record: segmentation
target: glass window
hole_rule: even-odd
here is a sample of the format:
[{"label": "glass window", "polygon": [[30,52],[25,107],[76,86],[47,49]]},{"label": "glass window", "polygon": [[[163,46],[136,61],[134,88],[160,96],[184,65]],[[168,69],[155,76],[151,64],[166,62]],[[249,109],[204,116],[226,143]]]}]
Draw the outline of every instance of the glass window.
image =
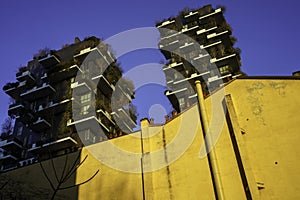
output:
[{"label": "glass window", "polygon": [[87,93],[87,94],[81,96],[81,103],[85,103],[91,101],[91,93]]},{"label": "glass window", "polygon": [[89,113],[89,111],[90,105],[86,105],[82,107],[81,110],[81,115],[85,115]]}]

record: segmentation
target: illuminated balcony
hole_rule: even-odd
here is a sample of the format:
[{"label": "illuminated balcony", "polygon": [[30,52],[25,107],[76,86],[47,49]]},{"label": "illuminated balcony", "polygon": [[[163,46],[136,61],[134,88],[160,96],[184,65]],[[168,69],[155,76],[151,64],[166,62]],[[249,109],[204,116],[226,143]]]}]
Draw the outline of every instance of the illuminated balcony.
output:
[{"label": "illuminated balcony", "polygon": [[95,132],[99,132],[100,130],[100,126],[105,130],[108,132],[109,132],[109,128],[104,125],[96,116],[82,116],[77,119],[73,120],[69,120],[67,123],[67,125],[68,127],[75,126],[78,132],[79,131],[87,129],[91,129]]},{"label": "illuminated balcony", "polygon": [[69,104],[67,103],[71,103],[72,100],[70,99],[66,99],[56,103],[50,102],[44,107],[41,105],[39,107],[37,112],[41,114],[45,114],[47,115],[49,113],[55,113],[53,114],[64,112],[66,107]]},{"label": "illuminated balcony", "polygon": [[6,151],[17,151],[23,149],[23,145],[22,142],[15,138],[13,139],[11,139],[0,141],[0,148],[1,148]]},{"label": "illuminated balcony", "polygon": [[58,82],[68,79],[72,77],[75,77],[77,75],[78,71],[81,72],[82,72],[79,66],[78,68],[78,65],[73,65],[71,66],[70,66],[55,73],[53,73],[49,75],[48,74],[47,80],[49,80],[51,82]]},{"label": "illuminated balcony", "polygon": [[190,28],[186,27],[181,30],[181,32],[186,34],[187,33],[193,30],[195,30],[199,28],[199,27],[200,26],[196,25],[191,27]]},{"label": "illuminated balcony", "polygon": [[76,94],[83,94],[89,92],[93,91],[92,90],[86,82],[80,82],[82,83],[76,82],[75,82],[71,84],[71,87]]},{"label": "illuminated balcony", "polygon": [[30,126],[31,129],[37,132],[43,131],[47,129],[51,128],[51,124],[47,121],[44,119],[39,117],[37,121],[33,122]]},{"label": "illuminated balcony", "polygon": [[164,66],[163,71],[173,68],[175,68],[179,70],[183,68],[183,62],[178,62],[180,63],[175,62],[170,64],[168,64],[165,68]]},{"label": "illuminated balcony", "polygon": [[197,35],[199,35],[210,31],[218,28],[219,27],[215,26],[214,27],[206,29],[205,28],[197,31],[197,33],[196,31]]},{"label": "illuminated balcony", "polygon": [[100,115],[104,117],[113,125],[115,125],[115,123],[112,119],[111,115],[106,111],[102,110],[104,109],[100,109],[96,111],[98,112],[96,113],[102,114]]},{"label": "illuminated balcony", "polygon": [[169,91],[166,91],[165,95],[168,96],[173,95],[177,95],[184,92],[188,90],[187,88],[180,88],[182,89],[178,89],[172,92],[168,90]]},{"label": "illuminated balcony", "polygon": [[200,48],[203,49],[211,47],[215,45],[223,43],[221,42],[223,41],[219,41],[206,45],[200,45]]},{"label": "illuminated balcony", "polygon": [[205,75],[207,75],[211,73],[208,71],[200,74],[195,73],[190,76],[190,77],[176,81],[174,81],[174,86],[176,84],[185,83],[190,80],[199,78]]},{"label": "illuminated balcony", "polygon": [[179,40],[176,40],[171,42],[167,42],[165,41],[160,43],[159,48],[162,49],[170,51],[172,51],[176,50],[179,46]]},{"label": "illuminated balcony", "polygon": [[227,75],[219,77],[217,76],[215,76],[208,78],[208,83],[213,83],[214,82],[223,80],[225,78],[229,78],[233,76],[231,74],[227,74]]},{"label": "illuminated balcony", "polygon": [[178,48],[182,51],[182,52],[187,53],[193,50],[194,46],[195,47],[193,42],[189,43],[186,43]]},{"label": "illuminated balcony", "polygon": [[16,75],[16,79],[21,82],[24,81],[31,82],[31,83],[35,81],[35,79],[33,75],[30,71],[26,71],[22,72],[18,72]]},{"label": "illuminated balcony", "polygon": [[196,57],[193,58],[193,60],[198,60],[209,56],[209,54],[207,53],[205,54],[200,54]]},{"label": "illuminated balcony", "polygon": [[44,57],[39,59],[39,63],[44,67],[46,68],[46,69],[51,67],[52,66],[56,65],[60,63],[60,60],[58,56],[52,54],[48,54],[48,55]]},{"label": "illuminated balcony", "polygon": [[135,122],[132,119],[129,114],[129,111],[126,111],[122,108],[120,108],[116,111],[111,113],[111,115],[113,115],[115,120],[118,122],[123,122],[126,127],[130,130],[131,133],[133,131],[131,130],[137,126]]},{"label": "illuminated balcony", "polygon": [[[94,48],[93,48],[90,47],[86,48],[82,50],[77,54],[74,55],[74,58],[78,58],[82,59],[83,58],[89,54],[92,53],[92,54],[95,53],[96,58],[102,58],[109,64],[113,63],[115,60],[115,59],[109,51],[109,50],[105,48],[105,49],[105,53],[103,52],[104,48],[102,50],[100,46],[100,50],[98,47],[94,47]],[[98,57],[99,56],[101,57]]]},{"label": "illuminated balcony", "polygon": [[35,86],[35,87],[25,92],[20,95],[22,97],[26,100],[32,100],[48,96],[56,92],[54,88],[50,85],[48,83],[44,83],[43,85],[39,87]]},{"label": "illuminated balcony", "polygon": [[225,34],[230,32],[227,30],[219,33],[214,33],[207,35],[207,39],[209,39]]},{"label": "illuminated balcony", "polygon": [[98,75],[100,76],[93,77],[92,80],[96,83],[97,83],[99,89],[105,93],[103,94],[108,94],[106,95],[113,93],[111,92],[115,90],[115,87],[110,83],[108,81],[103,75]]},{"label": "illuminated balcony", "polygon": [[57,140],[42,144],[43,145],[37,145],[35,142],[32,146],[28,151],[35,154],[36,153],[52,152],[53,152],[66,149],[71,147],[79,145],[78,144],[78,142],[74,139],[71,137],[66,137]]},{"label": "illuminated balcony", "polygon": [[169,20],[162,22],[162,24],[156,27],[159,28],[166,28],[172,26],[170,25],[175,25],[175,20]]},{"label": "illuminated balcony", "polygon": [[225,56],[218,58],[214,58],[210,59],[211,64],[212,63],[215,63],[226,59],[231,58],[236,56],[236,54],[230,54],[232,55]]},{"label": "illuminated balcony", "polygon": [[223,9],[219,8],[217,9],[213,12],[200,17],[198,18],[201,20],[205,18],[209,17],[218,13],[221,13],[223,11],[221,10]]}]

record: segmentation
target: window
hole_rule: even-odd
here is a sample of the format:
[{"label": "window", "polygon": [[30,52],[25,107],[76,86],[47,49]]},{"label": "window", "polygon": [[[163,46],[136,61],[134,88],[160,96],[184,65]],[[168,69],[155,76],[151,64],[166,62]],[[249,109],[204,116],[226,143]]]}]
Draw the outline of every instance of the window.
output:
[{"label": "window", "polygon": [[81,96],[81,103],[85,103],[91,101],[91,93],[87,93],[87,94]]},{"label": "window", "polygon": [[219,70],[221,74],[222,75],[230,72],[230,68],[229,65],[227,65],[220,67]]},{"label": "window", "polygon": [[86,105],[82,107],[81,110],[81,115],[85,115],[89,113],[89,111],[90,105]]},{"label": "window", "polygon": [[184,105],[185,103],[185,99],[183,98],[179,98],[179,102],[180,106]]},{"label": "window", "polygon": [[85,130],[84,133],[85,140],[89,140],[90,138],[90,131],[89,130]]}]

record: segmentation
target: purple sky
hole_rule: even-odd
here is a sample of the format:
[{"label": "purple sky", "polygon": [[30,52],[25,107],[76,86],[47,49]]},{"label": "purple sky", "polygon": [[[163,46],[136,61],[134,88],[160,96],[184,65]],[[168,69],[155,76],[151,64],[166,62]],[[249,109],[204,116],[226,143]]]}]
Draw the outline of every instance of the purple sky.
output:
[{"label": "purple sky", "polygon": [[[72,43],[76,36],[82,38],[93,35],[105,39],[118,33],[129,29],[143,27],[154,26],[156,21],[176,14],[185,7],[196,8],[207,4],[218,5],[225,5],[227,9],[225,16],[228,22],[233,27],[233,34],[238,40],[236,46],[242,50],[242,70],[249,75],[290,75],[294,71],[300,70],[297,52],[300,45],[300,28],[299,23],[300,15],[299,8],[300,2],[296,0],[276,1],[228,1],[224,0],[214,1],[194,1],[190,0],[182,1],[153,0],[145,1],[119,0],[101,1],[97,0],[77,1],[56,0],[48,1],[34,0],[22,1],[13,0],[1,2],[0,11],[0,23],[1,27],[0,48],[1,63],[0,84],[1,89],[6,83],[15,81],[15,74],[19,66],[25,65],[39,49],[46,47],[53,49],[60,49],[63,44]],[[147,117],[149,108],[155,104],[161,104],[166,110],[170,109],[167,99],[163,95],[164,87],[156,86],[146,86],[137,90],[137,97],[134,102],[138,107],[140,118]],[[150,62],[158,63],[162,56],[155,49],[132,53],[121,59],[123,68],[127,71],[132,67]],[[1,90],[0,95],[0,123],[7,116],[8,102],[9,97]],[[161,106],[155,106],[150,109],[151,113]],[[159,114],[164,115],[161,109]],[[147,74],[152,76],[156,74]]]}]

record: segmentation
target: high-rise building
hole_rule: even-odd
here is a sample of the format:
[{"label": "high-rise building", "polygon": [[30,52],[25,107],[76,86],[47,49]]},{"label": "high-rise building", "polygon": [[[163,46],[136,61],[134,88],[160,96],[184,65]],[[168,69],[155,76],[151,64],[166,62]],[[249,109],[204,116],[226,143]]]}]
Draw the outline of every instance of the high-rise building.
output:
[{"label": "high-rise building", "polygon": [[[74,151],[82,146],[96,143],[132,132],[135,125],[136,116],[131,106],[124,106],[126,103],[130,105],[132,98],[133,84],[130,80],[121,79],[122,70],[110,50],[108,45],[104,44],[96,37],[89,37],[81,41],[76,37],[74,44],[66,45],[60,50],[43,49],[25,66],[20,68],[16,75],[16,82],[6,84],[3,89],[12,99],[13,103],[9,107],[8,113],[12,120],[8,123],[14,124],[14,129],[1,134],[0,149],[2,149],[0,160],[1,169],[4,170],[15,167],[24,163],[31,163],[35,161]],[[112,109],[110,100],[113,92],[118,94],[118,107]],[[122,84],[116,83],[122,80]]]},{"label": "high-rise building", "polygon": [[212,92],[223,84],[235,77],[243,74],[240,70],[241,63],[240,60],[240,50],[233,47],[236,40],[232,35],[232,30],[230,26],[226,21],[223,15],[224,8],[213,9],[211,4],[197,9],[192,10],[186,9],[180,12],[178,16],[169,18],[169,19],[160,21],[156,25],[160,33],[160,41],[159,46],[161,50],[168,62],[163,70],[166,75],[168,89],[165,93],[176,111],[179,112],[197,101],[196,98],[194,83],[197,79],[201,80],[204,88],[204,96]]}]

